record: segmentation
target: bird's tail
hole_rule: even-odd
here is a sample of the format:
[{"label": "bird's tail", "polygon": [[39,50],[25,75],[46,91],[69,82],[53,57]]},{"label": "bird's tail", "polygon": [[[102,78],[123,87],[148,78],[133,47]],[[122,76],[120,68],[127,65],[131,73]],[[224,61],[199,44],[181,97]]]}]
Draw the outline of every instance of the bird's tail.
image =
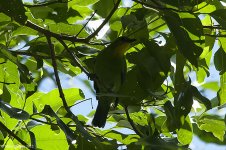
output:
[{"label": "bird's tail", "polygon": [[98,105],[96,111],[94,115],[94,117],[92,121],[92,125],[95,126],[100,127],[98,128],[103,128],[105,126],[108,114],[110,108],[111,102],[109,102],[109,101],[105,99],[104,100],[100,99],[102,100],[98,100]]}]

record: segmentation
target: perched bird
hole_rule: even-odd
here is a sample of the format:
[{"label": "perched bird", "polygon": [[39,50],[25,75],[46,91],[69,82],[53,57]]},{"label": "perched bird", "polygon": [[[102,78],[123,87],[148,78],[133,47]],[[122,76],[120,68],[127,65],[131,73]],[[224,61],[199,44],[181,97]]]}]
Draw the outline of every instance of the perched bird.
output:
[{"label": "perched bird", "polygon": [[130,47],[130,43],[134,42],[136,40],[134,39],[130,39],[126,37],[123,36],[118,38],[112,43],[107,47],[100,52],[97,56],[94,68],[94,71],[97,78],[97,83],[96,81],[94,85],[96,90],[97,95],[98,105],[92,121],[93,126],[95,126],[100,127],[100,128],[105,126],[108,113],[112,102],[116,101],[116,97],[109,95],[117,94],[118,90],[119,92],[120,87],[125,79],[126,69],[126,63],[125,59],[124,54],[128,49]]}]

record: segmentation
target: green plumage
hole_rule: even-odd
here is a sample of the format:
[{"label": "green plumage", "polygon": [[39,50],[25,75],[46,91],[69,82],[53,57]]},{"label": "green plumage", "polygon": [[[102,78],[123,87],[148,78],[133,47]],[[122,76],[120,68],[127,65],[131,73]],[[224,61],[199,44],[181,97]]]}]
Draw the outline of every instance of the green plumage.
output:
[{"label": "green plumage", "polygon": [[134,39],[130,39],[125,37],[121,37],[117,39],[111,44],[106,48],[99,53],[96,59],[94,71],[97,78],[97,82],[95,84],[97,94],[98,104],[92,123],[95,126],[100,127],[104,127],[106,122],[107,117],[110,107],[111,103],[115,101],[116,97],[112,96],[106,96],[111,94],[113,94],[111,95],[117,94],[124,79],[124,77],[126,73],[126,62],[124,56],[124,54],[129,47],[130,43],[134,41]]}]

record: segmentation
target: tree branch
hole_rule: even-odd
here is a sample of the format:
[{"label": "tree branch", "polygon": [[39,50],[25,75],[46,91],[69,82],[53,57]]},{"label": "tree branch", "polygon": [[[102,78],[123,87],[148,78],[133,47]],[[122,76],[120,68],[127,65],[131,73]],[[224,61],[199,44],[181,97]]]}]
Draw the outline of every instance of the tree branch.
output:
[{"label": "tree branch", "polygon": [[203,28],[213,29],[226,30],[226,28],[220,26],[216,26],[215,25],[211,26],[203,26]]},{"label": "tree branch", "polygon": [[25,26],[29,27],[39,32],[44,34],[45,35],[49,37],[53,37],[57,39],[60,39],[58,38],[65,40],[73,42],[86,43],[88,43],[88,40],[84,38],[78,38],[74,36],[68,35],[63,35],[55,33],[45,29],[42,27],[35,24],[28,20],[25,24]]},{"label": "tree branch", "polygon": [[[85,130],[83,126],[80,122],[77,116],[76,116],[71,112],[70,108],[69,108],[64,95],[60,81],[58,73],[57,65],[55,55],[54,49],[50,39],[51,37],[47,35],[45,35],[47,39],[51,53],[52,60],[52,64],[54,69],[54,72],[58,88],[61,99],[62,99],[63,105],[64,106],[66,111],[67,111],[68,115],[76,124],[76,130],[77,130],[85,137],[89,140],[95,143],[96,146],[100,148],[99,142],[94,138]],[[63,43],[66,45],[64,42]]]},{"label": "tree branch", "polygon": [[57,65],[56,61],[55,52],[53,46],[51,42],[51,37],[47,35],[46,34],[47,41],[50,49],[52,61],[52,65],[54,70],[54,74],[56,79],[55,78],[58,87],[60,98],[62,99],[63,105],[65,108],[66,110],[68,107],[68,105],[65,98],[62,87],[60,82],[60,78],[59,78]]},{"label": "tree branch", "polygon": [[143,137],[143,133],[140,132],[136,127],[132,119],[130,118],[128,110],[128,106],[127,106],[123,109],[125,109],[125,111],[128,121],[132,127],[135,133],[141,137]]},{"label": "tree branch", "polygon": [[14,138],[20,143],[24,146],[28,148],[28,149],[32,149],[31,146],[30,146],[24,141],[20,138],[14,133],[10,130],[1,122],[0,123],[0,128],[6,131],[8,134]]},{"label": "tree branch", "polygon": [[[44,55],[40,55],[35,53],[27,52],[26,50],[24,51],[14,51],[8,50],[14,55],[22,55],[35,57],[39,57],[45,59],[51,59],[51,56]],[[61,59],[64,57],[59,56],[56,56],[57,59]]]},{"label": "tree branch", "polygon": [[77,33],[75,37],[79,37],[78,36],[87,25],[91,20],[94,16],[96,12],[96,9],[94,12],[85,24],[81,30]]},{"label": "tree branch", "polygon": [[187,12],[192,13],[193,11],[180,10],[178,9],[164,7],[152,5],[153,4],[148,4],[144,2],[137,0],[131,0],[133,1],[140,4],[148,7],[153,9],[160,10],[169,10],[179,12]]}]

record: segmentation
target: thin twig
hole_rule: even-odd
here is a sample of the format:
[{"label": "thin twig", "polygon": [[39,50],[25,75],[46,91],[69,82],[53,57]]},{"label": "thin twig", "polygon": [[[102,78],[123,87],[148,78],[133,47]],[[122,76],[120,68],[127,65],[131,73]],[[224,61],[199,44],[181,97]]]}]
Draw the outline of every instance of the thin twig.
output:
[{"label": "thin twig", "polygon": [[132,119],[130,118],[128,110],[128,109],[127,105],[124,109],[125,109],[125,111],[128,121],[132,127],[135,133],[141,137],[143,137],[143,133],[140,132],[136,127]]},{"label": "thin twig", "polygon": [[12,83],[8,82],[4,82],[0,81],[0,83],[8,85],[13,84],[15,84],[15,82],[10,82]]},{"label": "thin twig", "polygon": [[1,122],[0,123],[0,128],[4,130],[11,136],[14,138],[20,143],[24,146],[28,148],[28,149],[32,149],[27,143],[20,138],[14,133],[10,130]]},{"label": "thin twig", "polygon": [[215,25],[211,26],[203,26],[203,28],[213,29],[226,30],[226,28],[220,26],[216,26]]},{"label": "thin twig", "polygon": [[192,11],[181,10],[172,8],[163,7],[155,6],[151,4],[148,4],[144,2],[142,2],[138,0],[131,0],[142,5],[144,5],[150,8],[152,8],[158,10],[169,10],[179,12],[187,12],[191,13]]},{"label": "thin twig", "polygon": [[[58,126],[58,124],[54,123],[50,123],[45,121],[34,118],[31,117],[30,119],[34,120],[34,121],[48,125],[54,125]],[[69,127],[76,127],[76,125],[70,124],[66,125]]]},{"label": "thin twig", "polygon": [[92,101],[92,98],[87,98],[89,99],[85,99],[70,106],[70,108],[84,102],[90,100]]},{"label": "thin twig", "polygon": [[96,13],[96,9],[94,12],[84,25],[82,29],[74,36],[77,37],[78,37],[78,36],[87,25],[89,23]]},{"label": "thin twig", "polygon": [[58,74],[57,61],[56,63],[55,52],[51,41],[51,37],[50,37],[47,35],[46,34],[47,41],[50,49],[52,61],[52,65],[54,70],[54,74],[56,79],[56,81],[58,88],[60,97],[62,100],[63,105],[65,108],[66,110],[68,107],[68,105],[65,98],[61,84],[60,79]]},{"label": "thin twig", "polygon": [[90,41],[90,39],[91,39],[96,36],[99,32],[110,19],[114,13],[118,8],[119,4],[120,4],[121,0],[118,0],[115,4],[113,8],[109,14],[102,23],[92,34],[87,37],[87,40]]},{"label": "thin twig", "polygon": [[[51,59],[51,57],[47,55],[40,55],[36,53],[27,52],[26,50],[24,51],[11,51],[9,50],[12,54],[17,55],[23,55],[28,56],[37,57],[45,59]],[[58,56],[55,57],[58,59],[60,59],[64,57]]]},{"label": "thin twig", "polygon": [[48,37],[53,37],[57,39],[61,38],[61,39],[73,42],[85,43],[88,44],[88,43],[87,39],[83,38],[78,38],[74,36],[68,35],[64,35],[55,33],[45,29],[45,28],[42,27],[35,24],[28,20],[25,24],[25,26],[29,27],[39,32],[44,34],[45,35],[50,36]]},{"label": "thin twig", "polygon": [[203,34],[206,36],[213,37],[217,37],[215,38],[220,37],[226,37],[226,34],[222,35],[217,34],[211,35],[213,34]]}]

